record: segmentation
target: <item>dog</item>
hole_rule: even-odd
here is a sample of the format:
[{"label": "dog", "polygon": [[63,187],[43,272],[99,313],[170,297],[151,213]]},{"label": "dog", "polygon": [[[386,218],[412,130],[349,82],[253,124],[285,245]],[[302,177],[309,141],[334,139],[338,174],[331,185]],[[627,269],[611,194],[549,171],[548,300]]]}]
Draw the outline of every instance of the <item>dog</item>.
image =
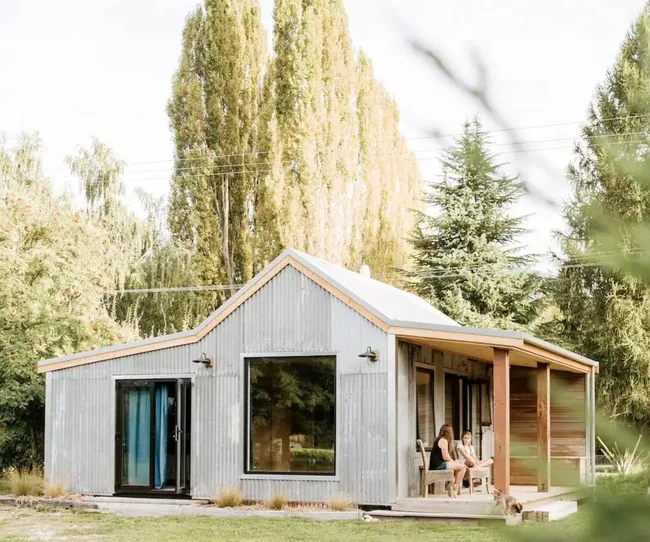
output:
[{"label": "dog", "polygon": [[[496,510],[500,504],[502,508],[502,514],[505,516],[512,515],[516,515],[522,512],[523,508],[522,504],[518,501],[514,497],[507,495],[495,488],[493,490],[495,505],[493,511]],[[512,513],[514,509],[514,514]]]}]

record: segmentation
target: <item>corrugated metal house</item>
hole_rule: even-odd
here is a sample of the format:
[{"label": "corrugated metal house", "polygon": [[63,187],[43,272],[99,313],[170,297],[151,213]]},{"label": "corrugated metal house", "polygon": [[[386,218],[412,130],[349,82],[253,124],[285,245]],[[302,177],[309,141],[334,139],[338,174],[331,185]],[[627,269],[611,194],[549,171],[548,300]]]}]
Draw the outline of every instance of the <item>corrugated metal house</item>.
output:
[{"label": "corrugated metal house", "polygon": [[[494,485],[507,491],[510,483],[538,485],[541,491],[549,487],[556,464],[575,473],[575,485],[594,481],[593,386],[597,363],[525,334],[462,327],[420,298],[354,272],[288,249],[198,327],[185,332],[39,362],[39,371],[46,373],[45,477],[62,481],[74,492],[97,495],[132,494],[184,494],[196,498],[214,497],[223,487],[240,486],[248,500],[261,500],[280,490],[293,501],[323,502],[340,493],[361,504],[386,505],[420,493],[417,437],[429,446],[442,423],[451,423],[457,433],[471,430],[478,455],[495,458]],[[570,387],[581,408],[564,405],[550,390]],[[550,467],[537,469],[540,462]]]}]

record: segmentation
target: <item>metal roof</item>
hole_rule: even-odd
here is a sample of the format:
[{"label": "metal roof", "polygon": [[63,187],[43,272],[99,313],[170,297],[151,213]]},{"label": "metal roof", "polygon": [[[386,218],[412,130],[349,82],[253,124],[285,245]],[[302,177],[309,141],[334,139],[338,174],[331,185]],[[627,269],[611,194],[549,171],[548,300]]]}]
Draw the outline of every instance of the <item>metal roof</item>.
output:
[{"label": "metal roof", "polygon": [[502,330],[465,328],[419,297],[379,281],[293,249],[287,249],[194,329],[182,332],[94,350],[40,361],[38,365],[40,372],[48,371],[84,363],[99,361],[195,342],[211,330],[287,265],[293,265],[312,275],[327,286],[329,291],[359,311],[364,311],[387,332],[393,327],[429,330],[449,331],[463,335],[470,334],[499,338],[516,338],[587,365],[598,366],[594,361],[547,342],[522,333]]},{"label": "metal roof", "polygon": [[453,326],[461,325],[418,296],[334,264],[295,250],[286,250],[286,254],[291,256],[324,278],[331,284],[354,299],[358,303],[372,312],[387,324],[392,325],[394,321],[407,320],[417,323]]}]

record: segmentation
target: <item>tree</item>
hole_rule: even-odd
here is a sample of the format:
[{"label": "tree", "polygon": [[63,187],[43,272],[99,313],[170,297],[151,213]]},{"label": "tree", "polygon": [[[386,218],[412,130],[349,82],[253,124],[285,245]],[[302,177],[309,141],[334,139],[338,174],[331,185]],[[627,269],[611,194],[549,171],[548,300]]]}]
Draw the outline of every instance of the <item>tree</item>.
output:
[{"label": "tree", "polygon": [[266,41],[260,17],[260,9],[256,0],[206,0],[204,9],[200,7],[188,17],[183,34],[182,51],[178,70],[175,76],[168,111],[175,144],[175,172],[172,180],[169,223],[172,233],[193,251],[202,282],[209,285],[247,282],[253,273],[251,231],[255,200],[254,190],[260,171],[265,169],[264,162],[258,151],[260,101],[266,57]]},{"label": "tree", "polygon": [[359,167],[362,173],[359,179],[352,216],[364,218],[353,222],[354,262],[364,261],[372,265],[374,273],[381,274],[393,272],[405,265],[409,258],[408,233],[413,224],[413,210],[419,207],[417,200],[421,190],[421,178],[417,162],[399,131],[399,114],[395,101],[375,78],[372,63],[361,51],[357,61],[357,113],[359,121],[360,161]]},{"label": "tree", "polygon": [[251,0],[211,1],[188,18],[183,37],[183,49],[168,110],[177,147],[170,213],[171,232],[193,249],[204,284],[244,282],[288,245],[356,269],[366,260],[378,274],[388,272],[405,264],[407,249],[406,236],[412,221],[409,211],[416,202],[420,181],[417,165],[398,129],[399,118],[395,104],[375,78],[369,60],[364,56],[355,57],[348,30],[346,13],[340,0],[276,0],[274,12],[274,47],[272,61],[264,54],[264,39],[257,4]]},{"label": "tree", "polygon": [[176,242],[169,234],[167,228],[167,201],[165,197],[155,198],[141,190],[136,192],[147,214],[147,218],[140,222],[139,228],[142,238],[137,244],[142,247],[142,252],[137,260],[131,264],[123,283],[124,290],[140,290],[162,289],[167,291],[118,294],[114,296],[111,302],[112,313],[119,322],[129,322],[138,327],[141,336],[154,336],[186,330],[194,327],[208,315],[211,309],[211,292],[174,290],[172,289],[193,286],[200,283],[198,271],[190,250]]},{"label": "tree", "polygon": [[67,199],[53,196],[48,182],[42,177],[39,152],[40,142],[36,136],[23,136],[15,149],[1,148],[2,184],[5,188],[4,197],[0,198],[0,274],[4,277],[0,284],[0,419],[0,468],[12,465],[32,467],[41,463],[43,451],[44,383],[42,376],[37,374],[36,364],[39,360],[105,346],[135,338],[134,331],[113,321],[104,306],[104,289],[112,283],[103,262],[110,241],[104,231],[89,221],[86,214],[75,210]]},{"label": "tree", "polygon": [[273,131],[272,167],[266,181],[275,193],[276,213],[280,222],[277,235],[282,246],[291,246],[356,269],[364,261],[370,263],[377,274],[391,271],[404,264],[407,250],[405,238],[411,223],[409,209],[414,206],[420,183],[417,166],[398,130],[399,117],[393,101],[375,78],[370,61],[361,53],[355,58],[350,40],[344,8],[339,0],[277,0],[274,14],[274,60],[269,75],[271,92],[276,102],[271,118],[262,125]]},{"label": "tree", "polygon": [[424,198],[427,205],[433,207],[434,214],[418,213],[418,220],[410,238],[414,255],[414,268],[409,274],[413,280],[412,289],[463,325],[521,330],[534,330],[537,321],[541,279],[525,270],[533,261],[532,255],[521,255],[516,243],[519,236],[525,232],[522,225],[524,218],[509,216],[510,209],[522,195],[522,185],[517,179],[501,175],[494,156],[488,152],[488,136],[476,118],[472,123],[467,122],[453,149],[445,154],[442,160],[442,182],[429,185],[430,191]]},{"label": "tree", "polygon": [[[95,226],[103,230],[109,241],[104,259],[107,274],[114,281],[110,290],[137,289],[142,290],[193,286],[199,283],[198,272],[190,251],[170,237],[166,229],[167,207],[165,198],[156,200],[140,189],[135,192],[148,215],[143,221],[136,217],[123,200],[125,189],[122,176],[124,164],[117,154],[105,144],[93,137],[88,148],[81,147],[76,156],[67,156],[66,160],[73,174],[79,178],[89,219]],[[178,292],[148,292],[107,295],[106,303],[112,315],[117,321],[138,329],[141,336],[152,336],[184,330],[195,326],[211,311],[210,294],[182,291]]]},{"label": "tree", "polygon": [[596,91],[575,157],[567,173],[574,192],[565,212],[566,230],[560,238],[565,255],[556,287],[555,297],[561,313],[557,321],[557,332],[565,343],[601,363],[597,397],[600,405],[610,416],[646,426],[650,425],[650,275],[638,272],[648,250],[648,222],[650,218],[650,191],[648,183],[648,131],[650,127],[650,6],[646,6],[624,40],[616,62]]}]

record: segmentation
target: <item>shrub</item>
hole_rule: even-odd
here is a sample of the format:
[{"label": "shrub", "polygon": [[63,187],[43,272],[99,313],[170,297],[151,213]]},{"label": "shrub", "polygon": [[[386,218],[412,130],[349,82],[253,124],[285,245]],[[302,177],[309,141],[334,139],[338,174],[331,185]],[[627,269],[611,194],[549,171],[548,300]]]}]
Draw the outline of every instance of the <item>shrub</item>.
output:
[{"label": "shrub", "polygon": [[243,502],[243,493],[239,488],[235,487],[229,487],[221,490],[217,497],[211,502],[220,508],[232,508],[241,506]]},{"label": "shrub", "polygon": [[267,507],[272,510],[282,510],[286,506],[288,501],[284,495],[280,492],[274,492],[271,497],[267,502]]},{"label": "shrub", "polygon": [[627,448],[622,452],[617,443],[613,444],[611,449],[606,446],[599,436],[598,438],[603,453],[612,465],[615,472],[622,474],[634,474],[643,471],[645,463],[648,458],[648,454],[638,450],[641,439],[640,434],[635,446],[631,451]]},{"label": "shrub", "polygon": [[46,497],[51,498],[56,498],[63,497],[67,494],[67,490],[65,484],[58,480],[50,480],[45,483],[43,492]]},{"label": "shrub", "polygon": [[34,472],[18,471],[13,471],[8,474],[8,484],[10,493],[16,497],[23,496],[37,496],[43,494],[43,479],[39,474]]},{"label": "shrub", "polygon": [[618,474],[600,474],[596,479],[598,492],[606,496],[618,495],[632,496],[630,495],[643,496],[647,495],[650,484],[650,472],[646,471],[638,474],[630,474],[626,475]]},{"label": "shrub", "polygon": [[337,494],[328,502],[328,506],[330,510],[337,511],[345,511],[350,509],[354,507],[353,503],[349,500],[342,494]]}]

